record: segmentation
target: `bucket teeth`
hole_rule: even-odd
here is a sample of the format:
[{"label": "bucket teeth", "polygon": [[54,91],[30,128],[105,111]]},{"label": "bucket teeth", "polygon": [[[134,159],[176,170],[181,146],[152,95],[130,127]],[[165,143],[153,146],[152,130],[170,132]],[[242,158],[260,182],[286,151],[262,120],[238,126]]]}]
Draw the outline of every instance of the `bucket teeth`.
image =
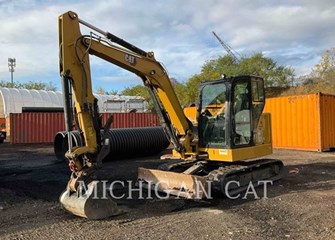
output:
[{"label": "bucket teeth", "polygon": [[122,214],[124,212],[118,208],[116,203],[113,201],[108,193],[100,181],[91,181],[83,191],[72,192],[68,189],[63,192],[60,197],[60,202],[63,209],[72,214],[82,217],[94,220],[95,219],[102,219]]}]

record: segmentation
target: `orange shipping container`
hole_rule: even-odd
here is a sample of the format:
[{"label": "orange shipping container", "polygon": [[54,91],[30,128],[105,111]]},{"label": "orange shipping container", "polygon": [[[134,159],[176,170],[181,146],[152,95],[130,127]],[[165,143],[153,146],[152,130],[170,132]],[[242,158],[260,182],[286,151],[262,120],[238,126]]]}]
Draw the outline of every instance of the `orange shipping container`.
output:
[{"label": "orange shipping container", "polygon": [[268,112],[271,113],[272,125],[272,130],[273,148],[282,148],[302,150],[313,151],[326,151],[335,148],[335,96],[318,93],[316,94],[290,96],[267,99],[264,112]]}]

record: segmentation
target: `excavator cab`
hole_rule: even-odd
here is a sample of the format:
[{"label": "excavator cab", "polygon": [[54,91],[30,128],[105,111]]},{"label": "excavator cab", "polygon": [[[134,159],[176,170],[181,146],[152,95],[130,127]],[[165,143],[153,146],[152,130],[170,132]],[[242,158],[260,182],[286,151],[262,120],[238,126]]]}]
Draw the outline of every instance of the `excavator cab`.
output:
[{"label": "excavator cab", "polygon": [[265,103],[264,91],[262,78],[251,76],[240,76],[222,80],[202,82],[200,89],[200,102],[198,112],[198,122],[199,146],[202,148],[231,149],[256,145],[253,137],[263,110]]},{"label": "excavator cab", "polygon": [[[139,179],[158,186],[159,190],[175,195],[190,198],[204,198],[208,192],[202,191],[210,185],[214,191],[220,191],[224,194],[236,194],[244,191],[250,182],[255,186],[263,181],[274,181],[280,179],[283,172],[283,165],[281,161],[272,159],[248,161],[250,159],[272,154],[270,119],[269,114],[262,114],[265,105],[264,82],[262,78],[254,76],[237,76],[214,81],[205,81],[200,85],[199,104],[197,112],[198,128],[197,132],[198,142],[198,154],[196,160],[188,160],[177,163],[165,164],[159,170],[139,168]],[[230,180],[238,182],[240,186],[228,189],[224,188]],[[199,185],[206,186],[200,190]],[[162,186],[161,182],[167,183]]]}]

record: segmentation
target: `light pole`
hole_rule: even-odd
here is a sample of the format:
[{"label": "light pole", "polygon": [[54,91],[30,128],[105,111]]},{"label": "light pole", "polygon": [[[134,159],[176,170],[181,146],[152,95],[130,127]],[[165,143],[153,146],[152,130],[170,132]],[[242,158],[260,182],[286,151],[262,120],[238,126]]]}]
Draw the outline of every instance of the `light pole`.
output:
[{"label": "light pole", "polygon": [[14,67],[16,67],[16,59],[14,58],[8,58],[8,63],[9,71],[11,74],[11,84],[13,88],[14,86],[13,79]]}]

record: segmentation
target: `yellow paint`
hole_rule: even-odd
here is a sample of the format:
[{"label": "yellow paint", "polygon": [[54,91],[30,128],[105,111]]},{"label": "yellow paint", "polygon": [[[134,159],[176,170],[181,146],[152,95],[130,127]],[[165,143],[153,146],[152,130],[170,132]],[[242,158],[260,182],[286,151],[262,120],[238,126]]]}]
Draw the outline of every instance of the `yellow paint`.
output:
[{"label": "yellow paint", "polygon": [[183,111],[186,117],[191,121],[193,125],[197,125],[197,107],[193,106],[194,107],[187,107],[183,108]]},{"label": "yellow paint", "polygon": [[200,148],[200,151],[208,153],[209,159],[209,160],[218,161],[232,162],[244,160],[249,159],[256,158],[272,154],[272,148],[271,144],[261,144],[263,145],[259,145],[250,147],[246,147],[234,149],[224,149],[204,148]]}]

